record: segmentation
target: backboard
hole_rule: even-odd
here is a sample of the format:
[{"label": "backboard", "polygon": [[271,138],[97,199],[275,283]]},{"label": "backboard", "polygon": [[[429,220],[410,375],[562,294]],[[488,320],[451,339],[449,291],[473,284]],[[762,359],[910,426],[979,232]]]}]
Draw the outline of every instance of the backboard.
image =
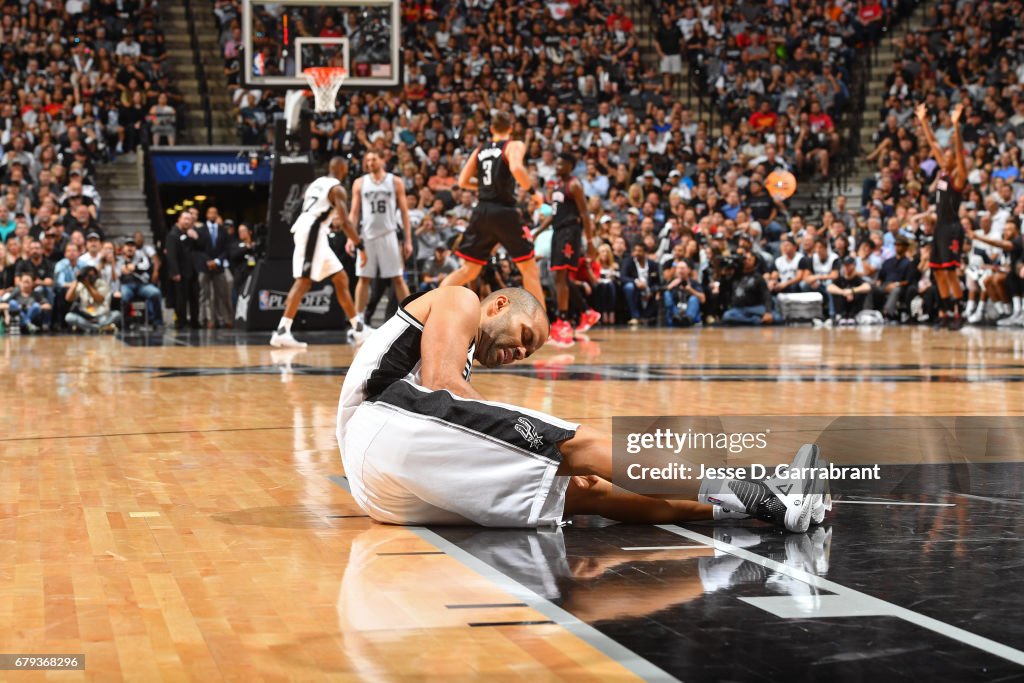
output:
[{"label": "backboard", "polygon": [[308,88],[302,69],[312,66],[344,66],[349,74],[343,89],[384,89],[400,85],[400,0],[285,0],[270,2],[263,0],[242,0],[243,78],[248,85],[256,87]]}]

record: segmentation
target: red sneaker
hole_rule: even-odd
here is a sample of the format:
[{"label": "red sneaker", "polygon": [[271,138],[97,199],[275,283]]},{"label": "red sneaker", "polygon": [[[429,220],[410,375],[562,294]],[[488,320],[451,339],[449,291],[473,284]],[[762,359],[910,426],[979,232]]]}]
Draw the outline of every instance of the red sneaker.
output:
[{"label": "red sneaker", "polygon": [[579,324],[576,329],[576,331],[581,333],[587,331],[600,321],[602,315],[591,308],[581,315]]},{"label": "red sneaker", "polygon": [[567,348],[574,344],[573,335],[573,330],[571,324],[567,321],[560,319],[551,324],[549,342],[558,347]]}]

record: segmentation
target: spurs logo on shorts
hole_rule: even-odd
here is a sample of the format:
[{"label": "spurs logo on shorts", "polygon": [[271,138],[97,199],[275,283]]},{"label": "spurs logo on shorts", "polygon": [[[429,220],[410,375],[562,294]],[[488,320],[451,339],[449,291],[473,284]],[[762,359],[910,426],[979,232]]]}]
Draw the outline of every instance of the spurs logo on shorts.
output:
[{"label": "spurs logo on shorts", "polygon": [[537,431],[535,427],[529,420],[524,417],[519,417],[514,428],[527,442],[532,449],[539,450],[543,445],[543,437]]}]

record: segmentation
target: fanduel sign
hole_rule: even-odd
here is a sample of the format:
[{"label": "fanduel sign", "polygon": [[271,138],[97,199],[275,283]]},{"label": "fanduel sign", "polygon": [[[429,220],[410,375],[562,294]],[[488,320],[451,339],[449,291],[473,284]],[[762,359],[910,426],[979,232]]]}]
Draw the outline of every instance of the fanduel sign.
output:
[{"label": "fanduel sign", "polygon": [[255,183],[266,184],[270,182],[271,172],[270,166],[261,156],[259,164],[253,169],[247,155],[227,152],[179,152],[155,150],[150,154],[157,184],[246,184]]}]

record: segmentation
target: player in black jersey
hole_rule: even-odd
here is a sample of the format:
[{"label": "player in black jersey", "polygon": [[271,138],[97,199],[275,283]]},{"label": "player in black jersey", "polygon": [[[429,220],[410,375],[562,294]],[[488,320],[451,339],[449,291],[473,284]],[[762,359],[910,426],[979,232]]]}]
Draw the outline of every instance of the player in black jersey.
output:
[{"label": "player in black jersey", "polygon": [[[592,243],[593,224],[587,208],[582,184],[571,174],[576,164],[576,159],[571,153],[563,152],[556,163],[556,184],[552,191],[553,214],[541,224],[539,232],[549,227],[554,231],[551,244],[551,261],[550,270],[554,273],[558,316],[558,320],[552,325],[550,339],[554,345],[569,346],[573,344],[573,328],[569,316],[570,287],[569,274],[579,266],[579,260],[584,254],[592,258],[597,257]],[[597,321],[588,317],[586,328]]]},{"label": "player in black jersey", "polygon": [[525,146],[523,142],[510,139],[513,120],[510,114],[499,111],[492,118],[490,125],[492,140],[477,147],[460,173],[457,185],[462,188],[478,190],[478,200],[456,253],[462,260],[462,266],[442,280],[442,286],[460,286],[475,280],[498,244],[503,245],[512,261],[516,263],[523,277],[523,287],[544,305],[544,296],[540,281],[539,269],[534,258],[534,249],[528,226],[517,206],[517,185],[528,192],[532,186],[530,176],[524,164]]},{"label": "player in black jersey", "polygon": [[963,110],[963,104],[956,105],[951,114],[953,126],[951,149],[945,152],[940,149],[929,123],[927,106],[921,103],[915,112],[932,153],[941,169],[936,181],[936,222],[930,265],[940,296],[940,324],[957,330],[962,324],[960,309],[962,294],[958,270],[960,266],[964,234],[959,215],[959,208],[967,180],[967,174],[962,141],[958,124]]}]

